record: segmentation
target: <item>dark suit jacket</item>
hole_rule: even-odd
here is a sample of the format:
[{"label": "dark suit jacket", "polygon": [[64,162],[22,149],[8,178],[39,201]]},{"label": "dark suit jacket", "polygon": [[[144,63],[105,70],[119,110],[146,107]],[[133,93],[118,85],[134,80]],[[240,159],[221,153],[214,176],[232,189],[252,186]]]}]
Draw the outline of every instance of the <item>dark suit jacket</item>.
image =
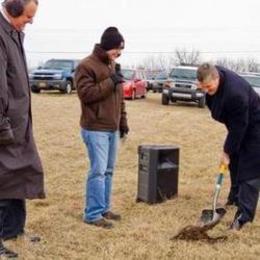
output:
[{"label": "dark suit jacket", "polygon": [[235,73],[222,67],[217,66],[220,76],[220,83],[217,92],[212,96],[206,94],[206,102],[211,112],[212,117],[226,126],[228,133],[224,145],[224,151],[231,156],[238,155],[238,180],[246,180],[260,177],[260,98],[247,81],[246,81]]}]

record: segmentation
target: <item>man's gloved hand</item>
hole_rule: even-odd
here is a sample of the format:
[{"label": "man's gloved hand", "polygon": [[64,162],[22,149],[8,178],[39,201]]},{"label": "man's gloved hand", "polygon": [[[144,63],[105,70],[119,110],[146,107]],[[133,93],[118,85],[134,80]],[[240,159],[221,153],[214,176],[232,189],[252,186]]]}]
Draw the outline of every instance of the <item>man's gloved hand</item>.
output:
[{"label": "man's gloved hand", "polygon": [[128,134],[129,130],[128,126],[123,126],[125,127],[120,127],[120,138],[123,138]]},{"label": "man's gloved hand", "polygon": [[115,86],[124,82],[124,79],[122,75],[118,73],[115,73],[110,76],[110,77],[112,80],[114,82]]},{"label": "man's gloved hand", "polygon": [[118,63],[116,63],[115,66],[115,73],[111,75],[111,79],[112,79],[115,85],[115,87],[119,84],[123,83],[124,82],[124,78],[121,72],[121,65]]}]

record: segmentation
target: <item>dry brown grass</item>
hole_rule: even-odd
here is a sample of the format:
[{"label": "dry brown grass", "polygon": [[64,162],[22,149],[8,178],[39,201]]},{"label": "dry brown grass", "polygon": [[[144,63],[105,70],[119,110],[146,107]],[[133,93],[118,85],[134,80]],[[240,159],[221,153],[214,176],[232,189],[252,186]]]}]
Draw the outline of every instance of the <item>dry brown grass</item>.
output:
[{"label": "dry brown grass", "polygon": [[[71,259],[183,259],[256,259],[260,256],[260,220],[258,211],[254,224],[245,227],[241,232],[237,233],[226,231],[236,209],[231,208],[220,225],[215,228],[210,234],[214,236],[227,235],[229,240],[212,245],[202,242],[169,241],[183,226],[196,222],[202,209],[211,205],[211,200],[218,163],[218,159],[225,133],[225,129],[219,124],[212,120],[207,109],[200,109],[193,105],[179,105],[161,106],[160,101],[160,95],[149,93],[146,100],[127,101],[127,108],[129,117],[130,133],[127,142],[121,145],[114,181],[113,200],[114,209],[122,214],[123,220],[112,230],[107,231],[86,225],[82,221],[83,197],[87,164],[84,146],[79,136],[79,103],[76,95],[63,95],[51,93],[43,93],[39,95],[33,95],[33,110],[35,135],[42,159],[46,175],[46,189],[48,196],[46,200],[40,201],[33,201],[28,203],[28,229],[42,236],[43,241],[36,245],[20,240],[8,243],[11,248],[15,248],[20,254],[22,259],[46,259],[50,260]],[[135,203],[137,187],[137,147],[141,144],[163,144],[178,145],[180,148],[179,197],[153,206],[143,203]],[[229,181],[226,177],[219,202],[224,203],[228,191]]]}]

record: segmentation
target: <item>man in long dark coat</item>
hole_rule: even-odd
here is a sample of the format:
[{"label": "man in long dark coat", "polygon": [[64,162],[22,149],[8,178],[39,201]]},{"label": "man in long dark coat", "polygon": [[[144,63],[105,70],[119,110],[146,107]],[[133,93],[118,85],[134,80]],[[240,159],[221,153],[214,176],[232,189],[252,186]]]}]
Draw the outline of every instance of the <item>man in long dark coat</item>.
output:
[{"label": "man in long dark coat", "polygon": [[220,163],[228,164],[231,172],[231,185],[237,186],[237,193],[233,196],[238,198],[236,203],[238,208],[233,222],[230,227],[238,231],[245,223],[253,221],[255,214],[259,195],[260,183],[260,98],[248,82],[235,73],[225,68],[205,63],[198,68],[198,79],[200,86],[206,93],[206,101],[211,113],[212,117],[226,126],[228,133],[224,145]]},{"label": "man in long dark coat", "polygon": [[[31,102],[27,68],[23,44],[24,35],[22,31],[27,23],[31,23],[38,7],[38,0],[5,0],[2,4],[2,8],[0,14],[0,244],[2,244],[1,239],[9,239],[24,234],[24,229],[26,217],[25,199],[31,199],[44,198],[43,171],[41,163],[34,140],[32,131]],[[0,253],[5,254],[7,251],[0,249]]]}]

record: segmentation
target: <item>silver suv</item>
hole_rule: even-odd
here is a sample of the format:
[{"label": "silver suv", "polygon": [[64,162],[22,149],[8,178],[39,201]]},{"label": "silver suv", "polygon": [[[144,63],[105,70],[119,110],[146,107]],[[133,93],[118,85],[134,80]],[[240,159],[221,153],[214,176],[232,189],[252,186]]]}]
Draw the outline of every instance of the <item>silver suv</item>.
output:
[{"label": "silver suv", "polygon": [[169,75],[168,80],[164,83],[162,95],[162,99],[161,101],[163,105],[168,105],[171,100],[171,102],[182,101],[189,101],[196,102],[200,108],[205,108],[205,93],[198,89],[196,76],[197,72],[197,67],[187,66],[179,66],[172,69]]},{"label": "silver suv", "polygon": [[252,73],[241,73],[240,76],[242,76],[245,80],[249,82],[250,84],[259,95],[260,95],[260,73],[256,73],[250,72]]}]

